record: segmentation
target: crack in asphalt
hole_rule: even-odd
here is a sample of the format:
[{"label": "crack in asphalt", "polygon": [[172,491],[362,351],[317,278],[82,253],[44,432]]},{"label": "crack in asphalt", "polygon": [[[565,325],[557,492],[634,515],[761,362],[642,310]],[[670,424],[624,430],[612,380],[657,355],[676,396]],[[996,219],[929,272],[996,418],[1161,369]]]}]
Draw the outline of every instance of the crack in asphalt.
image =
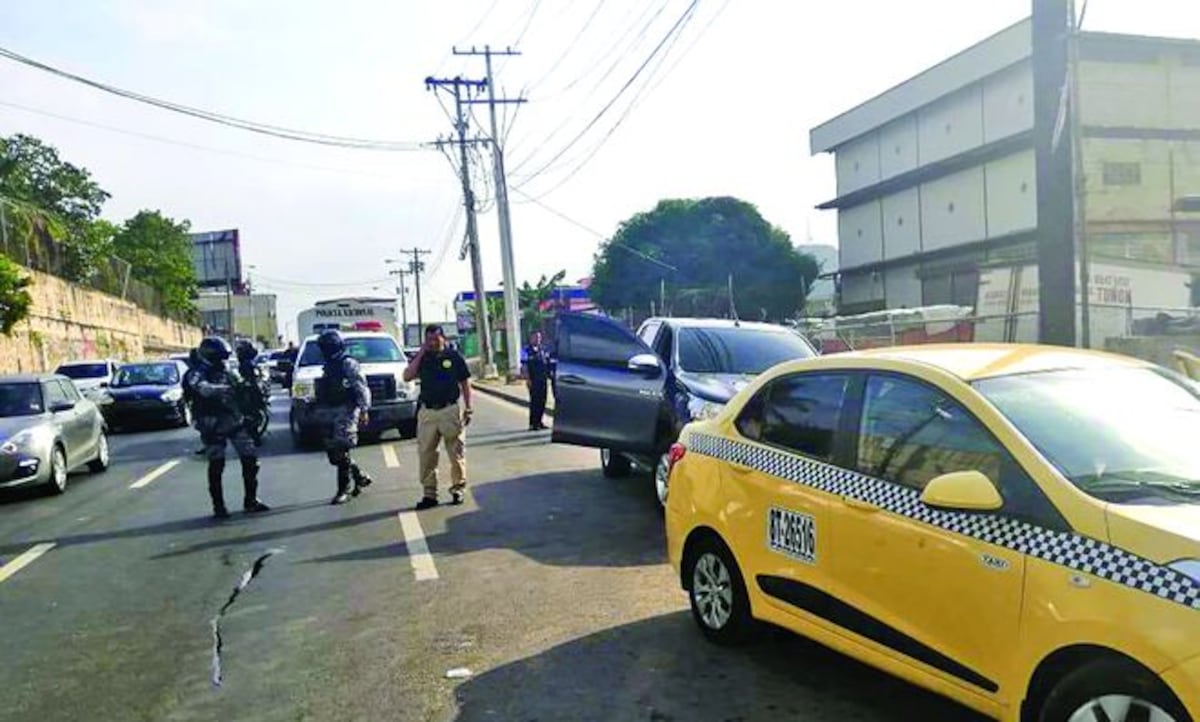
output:
[{"label": "crack in asphalt", "polygon": [[223,681],[222,666],[222,658],[223,640],[220,627],[221,621],[242,592],[261,571],[269,558],[283,551],[282,549],[272,549],[256,559],[253,563],[242,575],[238,583],[233,589],[229,598],[210,622],[213,640],[212,651],[211,680],[214,687],[220,687]]}]

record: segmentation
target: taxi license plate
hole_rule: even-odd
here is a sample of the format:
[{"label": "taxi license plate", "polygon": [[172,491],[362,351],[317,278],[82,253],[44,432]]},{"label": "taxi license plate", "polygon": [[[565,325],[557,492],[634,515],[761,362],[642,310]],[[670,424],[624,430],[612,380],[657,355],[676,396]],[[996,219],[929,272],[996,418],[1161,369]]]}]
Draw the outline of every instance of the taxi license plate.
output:
[{"label": "taxi license plate", "polygon": [[810,515],[799,512],[772,507],[769,511],[768,522],[768,544],[770,549],[807,563],[816,563],[816,527],[814,518]]}]

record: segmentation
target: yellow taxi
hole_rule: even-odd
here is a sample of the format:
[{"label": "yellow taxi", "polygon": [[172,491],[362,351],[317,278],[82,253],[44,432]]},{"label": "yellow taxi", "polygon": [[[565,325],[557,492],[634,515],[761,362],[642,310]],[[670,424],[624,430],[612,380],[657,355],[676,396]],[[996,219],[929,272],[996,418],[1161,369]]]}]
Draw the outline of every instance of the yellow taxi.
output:
[{"label": "yellow taxi", "polygon": [[745,641],[760,621],[782,626],[997,719],[1015,722],[1186,721],[1200,718],[1200,386],[1172,371],[1125,357],[1042,346],[964,344],[902,348],[835,355],[780,365],[759,377],[713,418],[688,425],[670,453],[666,507],[669,552],[703,635],[718,644]]}]

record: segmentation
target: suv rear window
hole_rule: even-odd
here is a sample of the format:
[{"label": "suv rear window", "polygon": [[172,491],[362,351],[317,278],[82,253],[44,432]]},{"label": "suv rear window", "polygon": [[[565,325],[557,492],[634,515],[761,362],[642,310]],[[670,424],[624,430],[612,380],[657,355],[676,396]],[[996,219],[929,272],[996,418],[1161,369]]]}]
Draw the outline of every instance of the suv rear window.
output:
[{"label": "suv rear window", "polygon": [[56,371],[57,374],[73,379],[82,379],[103,378],[108,375],[108,366],[104,363],[95,363],[93,364],[73,364],[60,366]]},{"label": "suv rear window", "polygon": [[[361,363],[393,363],[407,361],[398,345],[393,339],[386,337],[351,337],[345,339],[348,355]],[[298,365],[302,367],[322,365],[324,361],[319,348],[315,341],[305,343]]]},{"label": "suv rear window", "polygon": [[717,327],[685,327],[679,330],[678,350],[680,369],[694,373],[716,373],[757,375],[782,362],[813,357],[815,351],[797,334],[786,330],[770,331],[759,328]]}]

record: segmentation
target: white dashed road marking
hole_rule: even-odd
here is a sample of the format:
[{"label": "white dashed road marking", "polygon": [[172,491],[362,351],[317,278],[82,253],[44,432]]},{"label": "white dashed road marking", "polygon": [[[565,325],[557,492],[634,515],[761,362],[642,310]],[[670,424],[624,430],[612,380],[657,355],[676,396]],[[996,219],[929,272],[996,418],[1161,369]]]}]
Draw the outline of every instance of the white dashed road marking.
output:
[{"label": "white dashed road marking", "polygon": [[181,463],[180,458],[166,462],[130,485],[129,489],[140,489],[150,484],[173,469]]},{"label": "white dashed road marking", "polygon": [[398,468],[400,465],[394,444],[386,444],[381,447],[385,465],[388,468]]},{"label": "white dashed road marking", "polygon": [[55,542],[46,542],[37,544],[6,564],[0,567],[0,582],[3,582],[56,546]]},{"label": "white dashed road marking", "polygon": [[399,512],[399,517],[413,571],[417,581],[436,580],[439,576],[433,558],[430,554],[418,516],[412,511]]}]

